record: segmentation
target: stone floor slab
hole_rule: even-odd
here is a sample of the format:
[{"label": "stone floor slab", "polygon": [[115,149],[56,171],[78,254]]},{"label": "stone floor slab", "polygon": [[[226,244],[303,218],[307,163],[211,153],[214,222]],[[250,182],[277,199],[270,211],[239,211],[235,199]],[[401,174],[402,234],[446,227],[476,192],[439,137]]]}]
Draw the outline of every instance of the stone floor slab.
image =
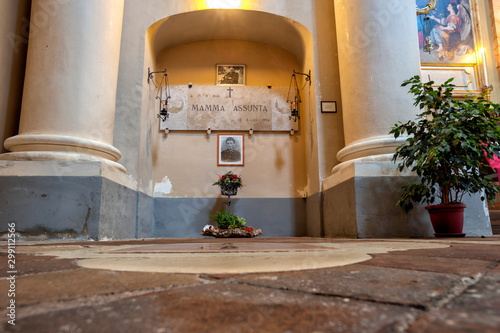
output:
[{"label": "stone floor slab", "polygon": [[407,333],[455,333],[459,332],[476,333],[496,333],[500,332],[500,319],[498,316],[494,316],[478,313],[472,313],[444,310],[437,310],[424,314],[418,318],[410,327],[407,331]]},{"label": "stone floor slab", "polygon": [[297,251],[301,252],[308,251],[329,251],[335,249],[330,247],[328,248],[305,243],[291,243],[253,242],[224,241],[226,242],[209,243],[205,242],[193,243],[159,244],[130,247],[122,248],[107,252],[112,254],[117,253],[216,253],[227,252],[231,253],[240,252],[293,252]]},{"label": "stone floor slab", "polygon": [[446,307],[447,309],[471,313],[480,313],[498,317],[500,319],[500,275],[494,274],[486,276],[477,283],[466,289],[464,293],[452,300]]},{"label": "stone floor slab", "polygon": [[401,304],[425,308],[445,297],[454,287],[462,284],[462,279],[456,275],[379,267],[359,264],[349,266],[309,271],[291,272],[260,276],[249,275],[236,278],[240,283],[301,291],[326,295],[335,295],[341,297],[349,297],[358,299]]},{"label": "stone floor slab", "polygon": [[[61,301],[92,296],[92,295],[117,293],[126,291],[147,290],[153,290],[156,288],[167,288],[177,285],[183,285],[197,283],[201,281],[195,276],[189,276],[174,274],[125,272],[102,270],[92,270],[80,268],[76,270],[41,274],[19,277],[16,280],[16,303],[18,306],[55,301]],[[0,280],[0,290],[8,290],[8,280]],[[7,293],[0,293],[0,304],[7,304]]]},{"label": "stone floor slab", "polygon": [[21,331],[56,332],[228,332],[390,332],[406,326],[420,311],[404,307],[366,302],[258,287],[228,283],[216,283],[182,288],[176,288],[168,291],[135,297],[101,305],[54,312],[46,314],[20,318],[16,327],[5,327],[7,332]]},{"label": "stone floor slab", "polygon": [[428,252],[426,249],[412,250],[412,255],[431,257],[450,258],[467,259],[491,261],[500,261],[500,247],[497,245],[483,245],[475,243],[466,243],[462,242],[454,242],[450,244],[451,249],[449,250],[445,248],[437,249]]},{"label": "stone floor slab", "polygon": [[[21,276],[35,274],[45,272],[53,272],[66,270],[79,269],[80,267],[76,264],[74,259],[61,259],[55,260],[56,257],[46,256],[24,255],[18,255],[15,257],[16,267],[16,275]],[[7,269],[7,260],[4,256],[0,256],[0,277],[7,277],[9,269]]]},{"label": "stone floor slab", "polygon": [[374,266],[383,267],[405,269],[420,271],[432,272],[449,274],[453,274],[470,277],[486,271],[495,262],[483,260],[456,258],[446,258],[436,257],[431,259],[427,256],[422,256],[412,255],[413,251],[410,250],[404,254],[393,255],[395,253],[387,254],[376,254],[373,259],[365,262],[363,264]]},{"label": "stone floor slab", "polygon": [[[130,271],[199,274],[227,274],[288,271],[341,266],[371,259],[373,253],[386,253],[390,251],[404,251],[412,249],[436,249],[449,247],[447,243],[423,241],[350,241],[346,240],[319,242],[315,238],[313,243],[300,242],[295,245],[290,242],[280,241],[273,245],[268,242],[239,239],[231,240],[229,245],[227,240],[212,240],[209,245],[205,242],[191,242],[166,240],[163,244],[156,242],[148,244],[129,246],[114,241],[114,246],[109,245],[99,246],[100,242],[88,245],[69,245],[51,244],[39,247],[31,246],[20,248],[25,253],[34,254],[53,255],[67,259],[71,258],[78,259],[77,264],[82,267],[96,269],[106,269],[124,271]],[[220,249],[224,247],[234,247],[252,250],[240,252],[236,249]],[[213,248],[218,249],[214,253]]]}]

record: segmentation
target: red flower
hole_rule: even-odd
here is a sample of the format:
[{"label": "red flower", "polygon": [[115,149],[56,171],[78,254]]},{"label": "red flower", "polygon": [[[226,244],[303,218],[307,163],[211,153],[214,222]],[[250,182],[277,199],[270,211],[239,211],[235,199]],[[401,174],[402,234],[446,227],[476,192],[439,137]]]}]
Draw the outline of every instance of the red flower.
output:
[{"label": "red flower", "polygon": [[250,228],[249,226],[247,229],[248,232],[251,232],[252,230],[251,226]]}]

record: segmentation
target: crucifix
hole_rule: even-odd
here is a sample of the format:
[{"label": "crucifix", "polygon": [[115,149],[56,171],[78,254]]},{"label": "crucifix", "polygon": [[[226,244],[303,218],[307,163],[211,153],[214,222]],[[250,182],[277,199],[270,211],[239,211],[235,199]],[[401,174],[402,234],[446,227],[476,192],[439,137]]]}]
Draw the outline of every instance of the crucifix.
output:
[{"label": "crucifix", "polygon": [[231,98],[231,93],[233,90],[230,86],[227,90],[229,91],[229,98]]}]

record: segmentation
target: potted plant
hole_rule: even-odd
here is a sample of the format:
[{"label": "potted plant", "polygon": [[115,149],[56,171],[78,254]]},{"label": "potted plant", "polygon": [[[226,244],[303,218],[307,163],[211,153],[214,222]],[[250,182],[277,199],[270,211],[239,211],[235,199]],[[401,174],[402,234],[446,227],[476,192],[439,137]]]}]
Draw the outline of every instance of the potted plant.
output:
[{"label": "potted plant", "polygon": [[221,176],[219,176],[219,179],[214,183],[211,185],[213,186],[217,185],[220,186],[222,196],[223,195],[236,195],[237,193],[238,188],[244,187],[243,182],[241,176],[236,175],[232,171],[228,171],[227,173]]},{"label": "potted plant", "polygon": [[252,227],[245,227],[246,222],[243,217],[239,217],[224,210],[220,210],[215,214],[210,216],[213,221],[217,222],[218,228],[211,225],[206,225],[203,229],[201,235],[206,236],[211,236],[219,238],[242,237],[254,237],[258,236],[262,234],[262,229],[255,229]]},{"label": "potted plant", "polygon": [[225,238],[232,237],[255,237],[262,234],[262,230],[245,226],[246,222],[244,218],[233,214],[229,213],[229,206],[231,205],[230,196],[232,195],[236,195],[238,189],[244,186],[241,176],[235,174],[231,171],[229,171],[223,175],[219,176],[218,180],[211,185],[214,186],[219,186],[221,190],[221,194],[228,196],[227,210],[220,210],[210,217],[213,221],[217,222],[218,228],[211,225],[207,225],[203,228],[202,235],[205,236],[221,237]]},{"label": "potted plant", "polygon": [[[449,79],[443,84],[434,89],[432,81],[423,83],[417,75],[404,82],[402,86],[410,86],[409,92],[415,96],[415,106],[419,106],[423,112],[417,115],[416,120],[411,120],[405,123],[399,122],[389,131],[396,138],[402,135],[408,135],[406,142],[396,149],[393,159],[398,165],[399,172],[407,167],[417,175],[417,181],[407,183],[402,189],[402,194],[397,204],[407,212],[416,204],[423,203],[427,204],[426,208],[429,212],[436,236],[466,236],[462,233],[464,205],[462,201],[465,194],[482,193],[481,200],[487,198],[491,203],[499,189],[489,176],[487,159],[493,159],[494,151],[499,148],[500,137],[499,120],[499,105],[486,100],[483,96],[458,100],[453,98],[454,85],[450,83],[453,79]],[[439,224],[440,220],[445,225],[443,230]]]}]

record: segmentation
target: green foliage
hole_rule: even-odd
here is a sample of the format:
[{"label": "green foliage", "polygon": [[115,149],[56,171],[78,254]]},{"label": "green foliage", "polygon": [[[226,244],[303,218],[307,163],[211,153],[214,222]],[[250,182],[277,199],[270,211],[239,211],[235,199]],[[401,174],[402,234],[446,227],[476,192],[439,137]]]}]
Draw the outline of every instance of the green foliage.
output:
[{"label": "green foliage", "polygon": [[210,218],[218,224],[219,228],[224,229],[228,229],[241,228],[246,224],[245,219],[241,217],[241,218],[228,212],[224,210],[219,210],[215,215],[211,215]]},{"label": "green foliage", "polygon": [[[417,182],[410,182],[402,188],[403,192],[397,204],[407,211],[413,208],[413,203],[440,204],[460,203],[465,193],[471,194],[480,192],[484,189],[487,199],[492,202],[500,187],[496,186],[488,176],[488,165],[485,159],[485,152],[490,159],[499,148],[500,130],[498,126],[500,106],[487,100],[483,96],[461,100],[454,99],[452,94],[455,86],[451,83],[452,78],[433,90],[433,81],[422,83],[418,75],[404,82],[402,86],[410,86],[409,92],[415,96],[415,106],[419,106],[423,112],[417,115],[416,121],[400,122],[393,127],[390,132],[396,138],[404,135],[408,136],[404,144],[397,148],[393,158],[393,162],[399,162],[398,166],[399,172],[406,168],[416,173],[419,178]],[[441,201],[436,203],[436,198]]]}]

